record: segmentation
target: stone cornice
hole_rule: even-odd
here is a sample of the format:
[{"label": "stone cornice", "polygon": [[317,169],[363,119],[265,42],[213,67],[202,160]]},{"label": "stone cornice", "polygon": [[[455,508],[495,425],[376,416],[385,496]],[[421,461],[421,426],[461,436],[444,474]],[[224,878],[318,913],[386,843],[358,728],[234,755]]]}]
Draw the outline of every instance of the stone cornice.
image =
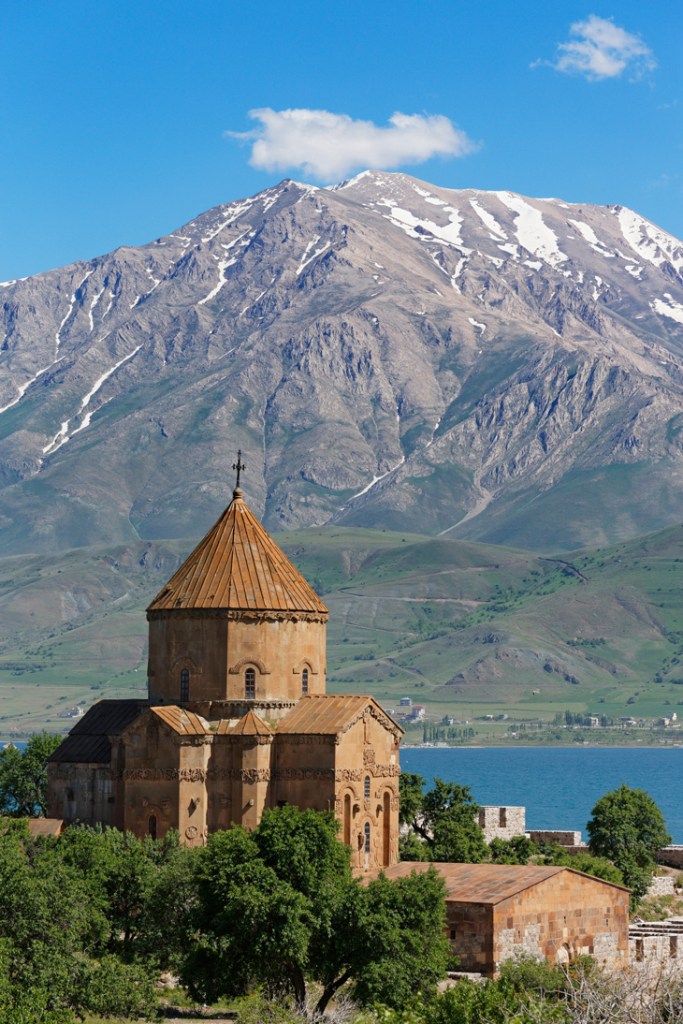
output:
[{"label": "stone cornice", "polygon": [[221,619],[234,622],[242,622],[252,624],[271,622],[298,622],[327,623],[329,617],[328,613],[308,611],[274,610],[252,610],[179,608],[147,610],[147,621],[153,621],[167,619]]}]

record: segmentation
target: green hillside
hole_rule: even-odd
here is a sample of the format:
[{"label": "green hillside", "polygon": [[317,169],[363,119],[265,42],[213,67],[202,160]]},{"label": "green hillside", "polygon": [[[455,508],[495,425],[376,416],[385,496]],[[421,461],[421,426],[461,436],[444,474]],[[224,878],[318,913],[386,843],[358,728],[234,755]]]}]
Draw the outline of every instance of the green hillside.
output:
[{"label": "green hillside", "polygon": [[[683,702],[683,604],[679,579],[683,570],[683,527],[675,527],[623,544],[551,558],[500,547],[406,533],[346,528],[315,529],[280,535],[277,540],[329,604],[328,683],[329,692],[371,692],[391,708],[407,695],[438,719],[447,713],[461,719],[506,713],[511,718],[549,720],[566,709],[614,717],[661,715]],[[144,607],[192,545],[187,542],[126,544],[111,550],[75,550],[60,558],[19,557],[0,560],[0,737],[41,728],[69,728],[69,720],[58,717],[76,705],[86,706],[102,697],[145,694],[146,630]]]}]

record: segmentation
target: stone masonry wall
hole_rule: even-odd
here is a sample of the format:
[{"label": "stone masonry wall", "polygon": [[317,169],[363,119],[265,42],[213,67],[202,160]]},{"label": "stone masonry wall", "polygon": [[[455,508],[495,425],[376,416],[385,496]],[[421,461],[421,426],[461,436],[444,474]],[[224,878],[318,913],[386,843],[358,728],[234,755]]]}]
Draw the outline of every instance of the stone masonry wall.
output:
[{"label": "stone masonry wall", "polygon": [[646,970],[654,968],[674,967],[678,972],[683,966],[683,920],[671,919],[666,921],[648,922],[632,925],[629,931],[629,962],[636,970]]},{"label": "stone masonry wall", "polygon": [[458,971],[479,973],[491,976],[494,970],[493,953],[492,910],[491,906],[446,900],[446,911],[447,933],[454,953],[457,958],[457,967]]},{"label": "stone masonry wall", "polygon": [[656,862],[664,865],[683,868],[683,845],[672,845],[661,849],[656,853],[655,858]]},{"label": "stone masonry wall", "polygon": [[564,847],[574,847],[582,845],[581,832],[579,831],[553,830],[530,830],[527,834],[533,842],[541,844],[557,844]]},{"label": "stone masonry wall", "polygon": [[654,875],[648,887],[646,897],[655,897],[673,895],[675,887],[675,881],[673,877],[669,875],[661,875],[663,876]]},{"label": "stone masonry wall", "polygon": [[487,842],[495,838],[507,840],[517,836],[523,836],[525,832],[525,806],[497,806],[487,805],[480,807],[479,816],[479,824],[482,828]]},{"label": "stone masonry wall", "polygon": [[571,960],[582,954],[594,956],[606,968],[617,969],[625,965],[628,946],[628,892],[569,870],[565,870],[496,905],[494,909],[494,956],[496,965],[522,951],[554,962]]}]

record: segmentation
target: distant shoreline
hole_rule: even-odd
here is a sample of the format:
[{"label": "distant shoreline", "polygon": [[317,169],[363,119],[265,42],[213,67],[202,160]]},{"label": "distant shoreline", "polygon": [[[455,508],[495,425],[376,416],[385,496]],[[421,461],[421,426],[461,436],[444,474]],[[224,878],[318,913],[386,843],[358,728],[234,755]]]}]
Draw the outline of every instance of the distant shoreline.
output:
[{"label": "distant shoreline", "polygon": [[528,743],[510,744],[471,744],[463,745],[457,744],[443,746],[401,743],[401,749],[440,751],[463,750],[500,749],[543,749],[547,750],[554,749],[596,749],[613,750],[617,749],[674,750],[683,750],[683,742],[674,744],[631,743],[627,744],[594,744],[590,743],[582,744],[577,743],[571,744],[532,744]]}]

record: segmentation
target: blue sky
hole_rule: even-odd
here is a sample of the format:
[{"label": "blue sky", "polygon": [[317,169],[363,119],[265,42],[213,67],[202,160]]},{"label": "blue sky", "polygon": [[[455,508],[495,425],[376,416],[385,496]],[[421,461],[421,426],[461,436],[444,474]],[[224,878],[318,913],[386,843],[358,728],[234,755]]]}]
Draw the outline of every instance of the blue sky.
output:
[{"label": "blue sky", "polygon": [[681,239],[683,235],[683,5],[680,0],[582,2],[535,0],[391,0],[344,0],[336,5],[300,0],[3,0],[0,11],[0,130],[4,151],[0,167],[0,280],[23,276],[159,237],[212,206],[253,193],[285,177],[327,183],[373,163],[452,188],[509,189],[526,195],[628,205]]}]

